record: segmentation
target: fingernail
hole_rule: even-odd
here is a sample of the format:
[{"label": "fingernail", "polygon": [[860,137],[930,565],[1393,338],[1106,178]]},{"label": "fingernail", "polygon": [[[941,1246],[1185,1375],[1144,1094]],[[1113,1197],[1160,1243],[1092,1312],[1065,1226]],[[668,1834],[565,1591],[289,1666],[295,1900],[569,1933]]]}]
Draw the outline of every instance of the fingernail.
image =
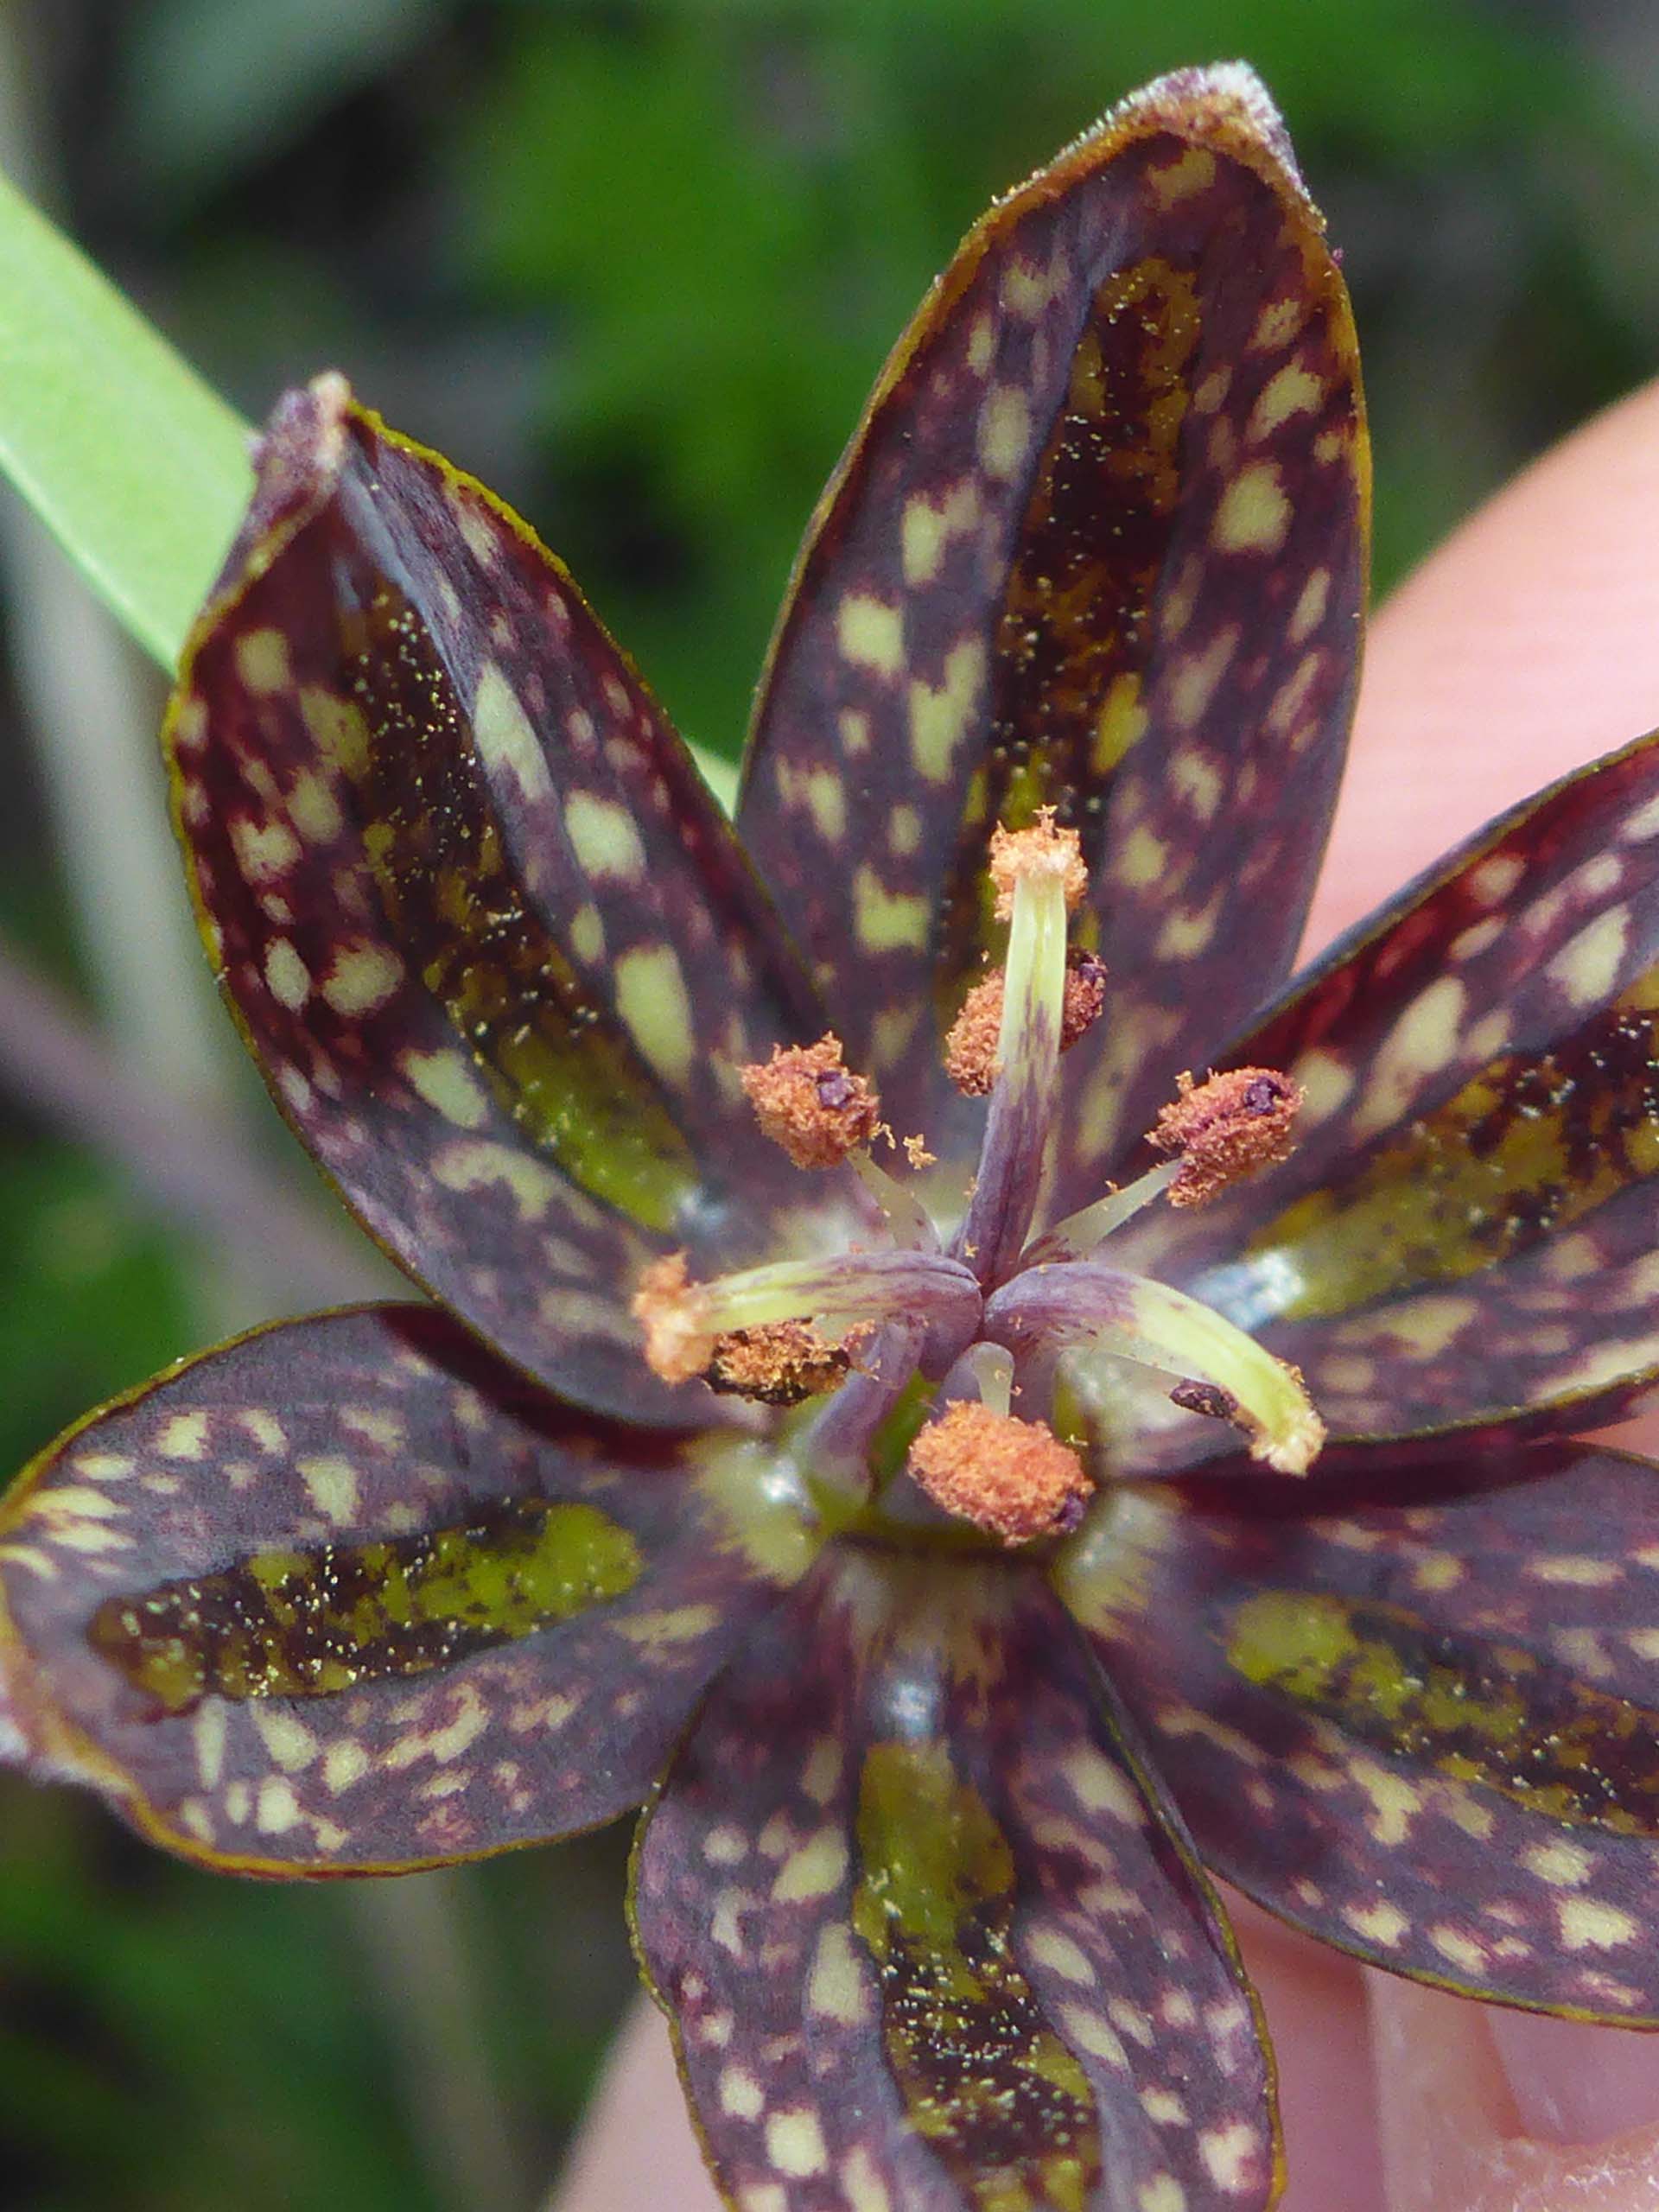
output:
[{"label": "fingernail", "polygon": [[1598,2027],[1492,2007],[1487,2023],[1514,2100],[1521,2131],[1535,2139],[1560,2145],[1598,2142],[1659,2121],[1659,2037],[1635,2031]]}]

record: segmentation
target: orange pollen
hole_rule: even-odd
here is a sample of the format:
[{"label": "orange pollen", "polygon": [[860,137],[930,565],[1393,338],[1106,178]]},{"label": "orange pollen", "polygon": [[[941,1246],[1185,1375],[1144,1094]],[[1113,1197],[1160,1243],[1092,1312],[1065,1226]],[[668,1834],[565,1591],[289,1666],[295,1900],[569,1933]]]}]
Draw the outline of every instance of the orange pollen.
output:
[{"label": "orange pollen", "polygon": [[869,1142],[880,1126],[880,1102],[869,1082],[843,1067],[842,1042],[831,1033],[810,1046],[774,1047],[769,1062],[742,1067],[740,1078],[764,1135],[780,1146],[795,1165],[805,1170],[838,1166],[850,1152]]},{"label": "orange pollen", "polygon": [[908,1469],[925,1493],[944,1510],[997,1536],[1007,1547],[1075,1528],[1094,1486],[1076,1454],[1058,1440],[1046,1424],[1003,1414],[976,1401],[954,1402],[940,1417],[922,1429],[911,1445]]},{"label": "orange pollen", "polygon": [[[985,1096],[991,1090],[1001,1068],[996,1055],[1005,993],[1005,970],[998,969],[972,988],[945,1039],[945,1069],[952,1082],[967,1096]],[[1104,1006],[1107,969],[1095,953],[1076,950],[1068,956],[1061,1017],[1060,1051],[1069,1050],[1098,1018]]]},{"label": "orange pollen", "polygon": [[1006,977],[1000,968],[972,987],[946,1037],[944,1060],[947,1073],[957,1088],[968,1096],[985,1096],[992,1090],[999,1067],[996,1051],[1000,1033]]},{"label": "orange pollen", "polygon": [[832,1342],[809,1323],[795,1319],[734,1330],[718,1338],[705,1379],[715,1392],[739,1395],[772,1405],[791,1406],[830,1389],[849,1371],[852,1350],[874,1332],[863,1324],[840,1344]]},{"label": "orange pollen", "polygon": [[1166,1195],[1177,1207],[1203,1206],[1235,1183],[1287,1158],[1294,1147],[1293,1124],[1304,1100],[1300,1084],[1273,1070],[1248,1067],[1211,1077],[1200,1084],[1185,1071],[1178,1079],[1178,1098],[1162,1109],[1148,1139],[1160,1150],[1181,1156],[1182,1165]]},{"label": "orange pollen", "polygon": [[1057,827],[1052,807],[1039,808],[1033,823],[1023,830],[1009,831],[999,824],[991,832],[989,869],[996,892],[995,918],[1005,921],[1012,918],[1014,886],[1023,878],[1049,875],[1061,879],[1067,911],[1077,908],[1087,887],[1087,872],[1081,855],[1080,838],[1076,830]]},{"label": "orange pollen", "polygon": [[683,1250],[653,1262],[643,1271],[630,1311],[645,1326],[646,1364],[664,1381],[677,1384],[703,1374],[714,1356],[717,1337],[705,1324],[696,1286],[690,1278]]}]

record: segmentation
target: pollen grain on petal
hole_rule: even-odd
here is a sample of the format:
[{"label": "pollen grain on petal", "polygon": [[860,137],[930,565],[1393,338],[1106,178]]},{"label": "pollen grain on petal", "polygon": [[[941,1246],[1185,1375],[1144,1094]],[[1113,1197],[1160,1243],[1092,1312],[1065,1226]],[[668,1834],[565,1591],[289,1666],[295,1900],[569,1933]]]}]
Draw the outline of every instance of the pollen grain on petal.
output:
[{"label": "pollen grain on petal", "polygon": [[1148,1137],[1155,1147],[1181,1159],[1181,1169],[1167,1192],[1171,1205],[1179,1207],[1203,1206],[1234,1184],[1287,1159],[1294,1147],[1293,1125],[1303,1103],[1300,1086],[1286,1075],[1269,1069],[1245,1067],[1196,1082],[1186,1071],[1178,1077],[1178,1097],[1162,1109]]},{"label": "pollen grain on petal", "polygon": [[830,1033],[810,1046],[774,1047],[769,1062],[751,1064],[741,1071],[741,1080],[763,1132],[803,1170],[836,1166],[854,1150],[869,1143],[880,1126],[880,1100],[869,1081],[843,1066],[842,1041]]},{"label": "pollen grain on petal", "polygon": [[920,1431],[910,1447],[908,1470],[927,1496],[945,1510],[994,1535],[1010,1548],[1076,1527],[1094,1487],[1077,1457],[1041,1421],[1026,1421],[969,1399],[956,1403]]},{"label": "pollen grain on petal", "polygon": [[995,915],[1000,921],[1011,918],[1014,886],[1022,879],[1054,875],[1061,880],[1068,911],[1077,908],[1087,889],[1087,871],[1082,857],[1079,833],[1057,824],[1053,808],[1044,807],[1027,828],[1012,832],[1000,824],[992,830],[989,867],[996,893]]},{"label": "pollen grain on petal", "polygon": [[683,1250],[653,1262],[642,1273],[630,1309],[645,1328],[646,1363],[661,1380],[671,1383],[687,1382],[704,1373],[715,1355],[716,1337],[707,1323],[697,1287],[690,1278]]}]

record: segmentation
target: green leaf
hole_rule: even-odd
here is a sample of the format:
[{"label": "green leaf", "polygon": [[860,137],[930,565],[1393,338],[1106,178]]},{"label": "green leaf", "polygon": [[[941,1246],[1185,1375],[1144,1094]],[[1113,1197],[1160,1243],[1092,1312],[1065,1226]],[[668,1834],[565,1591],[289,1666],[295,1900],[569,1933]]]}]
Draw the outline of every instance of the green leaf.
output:
[{"label": "green leaf", "polygon": [[0,179],[0,463],[93,587],[142,645],[170,669],[252,489],[245,426],[120,293],[12,186]]},{"label": "green leaf", "polygon": [[[140,645],[171,671],[253,489],[248,428],[111,282],[3,177],[0,177],[0,467],[47,524],[95,592]],[[731,765],[694,747],[700,769],[722,805],[729,810],[736,779]]]}]

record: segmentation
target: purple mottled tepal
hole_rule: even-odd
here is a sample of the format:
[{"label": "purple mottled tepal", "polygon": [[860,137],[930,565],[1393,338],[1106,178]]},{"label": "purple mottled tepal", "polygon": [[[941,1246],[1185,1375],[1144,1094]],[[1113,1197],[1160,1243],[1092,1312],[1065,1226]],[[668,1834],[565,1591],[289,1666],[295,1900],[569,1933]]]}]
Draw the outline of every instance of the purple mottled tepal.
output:
[{"label": "purple mottled tepal", "polygon": [[1637,2028],[1659,2024],[1659,1540],[1652,1467],[1573,1439],[1653,1389],[1659,1351],[1659,748],[1643,740],[1510,811],[1289,983],[1352,711],[1367,565],[1370,467],[1351,315],[1336,260],[1262,86],[1236,64],[1168,77],[1131,98],[982,219],[902,336],[809,530],[764,673],[734,823],[560,563],[470,476],[384,425],[331,373],[281,401],[259,447],[256,497],[187,650],[165,734],[191,893],[229,1007],[282,1109],[352,1211],[424,1297],[256,1330],[103,1408],[45,1450],[0,1506],[0,1756],[98,1791],[149,1837],[206,1866],[267,1875],[387,1873],[564,1835],[643,1804],[630,1908],[715,2185],[737,2212],[1267,2212],[1285,2177],[1264,2024],[1211,1876],[1360,1959],[1479,1998]]}]

